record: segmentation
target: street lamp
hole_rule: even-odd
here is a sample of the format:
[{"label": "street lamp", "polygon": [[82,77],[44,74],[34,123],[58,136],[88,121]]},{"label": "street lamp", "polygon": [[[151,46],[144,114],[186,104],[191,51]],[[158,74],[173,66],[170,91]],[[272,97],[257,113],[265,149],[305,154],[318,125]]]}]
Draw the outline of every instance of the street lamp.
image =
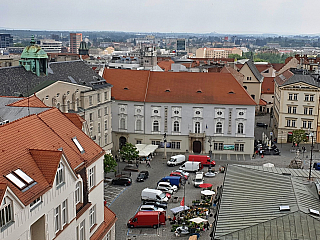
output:
[{"label": "street lamp", "polygon": [[164,133],[163,137],[164,135],[164,158],[166,159],[167,158],[166,145],[167,140],[166,137],[166,133]]},{"label": "street lamp", "polygon": [[212,154],[212,137],[209,137],[208,141],[210,149],[209,151],[209,155],[210,159],[208,172],[204,175],[207,177],[214,177],[215,175],[216,174],[211,171]]},{"label": "street lamp", "polygon": [[314,147],[313,144],[313,139],[314,135],[313,132],[310,132],[309,137],[311,136],[312,141],[311,150],[310,164],[309,173],[309,181],[311,179],[311,175],[312,163],[313,147]]}]

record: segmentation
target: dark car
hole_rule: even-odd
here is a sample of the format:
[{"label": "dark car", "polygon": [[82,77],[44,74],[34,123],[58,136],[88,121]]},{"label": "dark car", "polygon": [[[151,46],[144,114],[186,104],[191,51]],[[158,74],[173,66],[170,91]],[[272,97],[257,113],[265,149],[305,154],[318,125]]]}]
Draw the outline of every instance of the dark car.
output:
[{"label": "dark car", "polygon": [[167,208],[167,204],[166,203],[162,203],[158,201],[153,201],[147,200],[149,201],[143,201],[143,205],[152,205],[165,209]]},{"label": "dark car", "polygon": [[129,164],[125,166],[124,169],[126,171],[131,171],[138,172],[139,170],[137,166],[136,168],[136,166],[132,164]]},{"label": "dark car", "polygon": [[149,172],[147,171],[142,171],[138,174],[137,179],[138,180],[136,181],[141,182],[148,178],[149,174]]},{"label": "dark car", "polygon": [[128,186],[132,184],[132,179],[128,177],[120,177],[116,178],[112,180],[112,184],[117,185],[121,185]]},{"label": "dark car", "polygon": [[268,126],[268,124],[261,122],[257,122],[256,125],[258,127],[264,127]]}]

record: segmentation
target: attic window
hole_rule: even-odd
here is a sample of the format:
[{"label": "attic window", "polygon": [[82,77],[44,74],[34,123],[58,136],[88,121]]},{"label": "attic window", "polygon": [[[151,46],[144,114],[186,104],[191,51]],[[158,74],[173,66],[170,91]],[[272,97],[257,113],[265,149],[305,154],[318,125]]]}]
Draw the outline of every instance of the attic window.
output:
[{"label": "attic window", "polygon": [[285,206],[280,206],[279,209],[281,211],[290,211],[290,206],[286,205],[287,206],[283,205]]},{"label": "attic window", "polygon": [[21,189],[25,187],[27,185],[20,180],[14,175],[12,173],[8,173],[10,174],[6,175],[7,180],[8,179],[15,185],[19,188]]},{"label": "attic window", "polygon": [[202,93],[202,91],[201,90],[197,90],[197,93]]},{"label": "attic window", "polygon": [[318,210],[315,210],[310,208],[309,211],[311,213],[319,216],[320,214]]},{"label": "attic window", "polygon": [[234,92],[232,91],[230,91],[229,94],[234,94]]},{"label": "attic window", "polygon": [[81,153],[84,153],[85,152],[83,148],[76,137],[72,138],[73,141]]},{"label": "attic window", "polygon": [[166,89],[165,92],[170,92],[170,89]]},{"label": "attic window", "polygon": [[20,169],[18,169],[14,171],[14,173],[24,180],[26,182],[29,184],[31,184],[34,180],[25,173]]},{"label": "attic window", "polygon": [[130,90],[126,87],[124,87],[124,90]]}]

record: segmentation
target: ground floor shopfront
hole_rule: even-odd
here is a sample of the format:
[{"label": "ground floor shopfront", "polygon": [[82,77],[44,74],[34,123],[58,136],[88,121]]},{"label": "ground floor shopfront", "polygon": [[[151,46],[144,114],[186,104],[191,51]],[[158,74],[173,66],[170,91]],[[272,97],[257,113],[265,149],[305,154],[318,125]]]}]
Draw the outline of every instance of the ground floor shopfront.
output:
[{"label": "ground floor shopfront", "polygon": [[113,132],[113,152],[118,152],[120,148],[128,142],[134,144],[148,144],[157,145],[160,147],[155,151],[158,153],[163,153],[166,151],[169,155],[182,154],[209,154],[211,148],[213,159],[220,160],[245,160],[250,159],[254,151],[254,137],[235,137],[213,136],[207,136],[203,133],[196,134],[192,133],[188,135],[166,135],[166,146],[164,143],[164,136],[159,134],[155,135],[151,134],[147,135],[131,133]]}]

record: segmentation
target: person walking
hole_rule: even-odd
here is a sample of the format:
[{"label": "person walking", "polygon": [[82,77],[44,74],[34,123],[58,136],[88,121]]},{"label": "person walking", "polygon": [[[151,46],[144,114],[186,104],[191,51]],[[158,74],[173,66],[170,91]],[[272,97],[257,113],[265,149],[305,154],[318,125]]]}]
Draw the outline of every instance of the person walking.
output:
[{"label": "person walking", "polygon": [[149,167],[151,167],[150,160],[147,160],[146,166]]}]

